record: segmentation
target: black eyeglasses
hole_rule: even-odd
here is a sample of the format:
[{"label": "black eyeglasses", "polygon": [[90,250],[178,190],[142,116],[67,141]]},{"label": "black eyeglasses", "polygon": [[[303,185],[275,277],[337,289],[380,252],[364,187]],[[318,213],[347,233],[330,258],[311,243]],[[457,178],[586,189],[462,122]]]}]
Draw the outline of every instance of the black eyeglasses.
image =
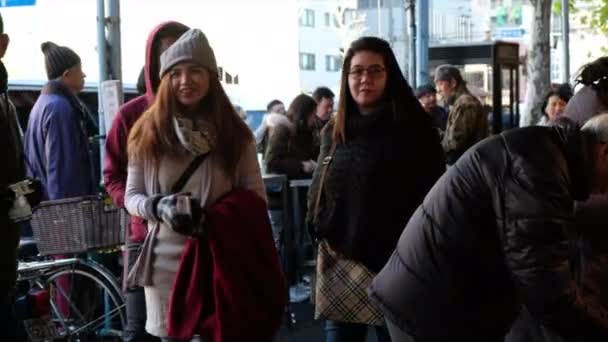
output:
[{"label": "black eyeglasses", "polygon": [[599,84],[599,83],[604,81],[608,79],[608,76],[603,76],[592,82],[595,85]]},{"label": "black eyeglasses", "polygon": [[367,68],[363,67],[355,67],[348,72],[349,76],[356,80],[360,80],[366,72],[370,78],[375,79],[379,78],[382,73],[386,71],[384,67],[376,65]]}]

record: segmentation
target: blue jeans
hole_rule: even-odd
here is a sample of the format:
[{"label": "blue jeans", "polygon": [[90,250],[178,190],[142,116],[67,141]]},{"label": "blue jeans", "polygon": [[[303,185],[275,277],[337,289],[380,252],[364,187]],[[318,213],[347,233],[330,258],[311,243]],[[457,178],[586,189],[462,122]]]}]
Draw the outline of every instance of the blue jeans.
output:
[{"label": "blue jeans", "polygon": [[375,331],[378,342],[391,342],[386,326],[373,326],[357,323],[350,323],[328,320],[327,319],[325,326],[326,338],[325,342],[365,342],[368,328],[373,327]]},{"label": "blue jeans", "polygon": [[281,247],[283,231],[283,212],[280,210],[269,210],[269,214],[273,236],[274,241],[275,243],[275,247],[279,248]]}]

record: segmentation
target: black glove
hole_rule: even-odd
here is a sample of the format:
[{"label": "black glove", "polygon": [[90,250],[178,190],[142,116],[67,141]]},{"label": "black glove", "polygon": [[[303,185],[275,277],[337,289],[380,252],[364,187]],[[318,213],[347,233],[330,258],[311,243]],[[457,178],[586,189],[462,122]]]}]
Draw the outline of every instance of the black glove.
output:
[{"label": "black glove", "polygon": [[33,189],[33,192],[29,194],[25,195],[26,198],[31,207],[37,207],[40,203],[42,199],[43,193],[43,187],[42,182],[38,179],[30,179],[31,183],[30,187]]},{"label": "black glove", "polygon": [[180,193],[161,197],[155,205],[155,215],[159,221],[166,223],[173,230],[178,233],[191,236],[198,236],[202,234],[202,225],[204,217],[202,208],[200,208],[200,201],[191,197],[189,193]]}]

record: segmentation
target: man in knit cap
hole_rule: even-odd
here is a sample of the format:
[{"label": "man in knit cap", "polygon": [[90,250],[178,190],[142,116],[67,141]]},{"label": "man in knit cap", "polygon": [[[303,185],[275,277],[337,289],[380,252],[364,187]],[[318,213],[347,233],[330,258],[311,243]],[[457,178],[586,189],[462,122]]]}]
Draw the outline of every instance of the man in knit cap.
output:
[{"label": "man in knit cap", "polygon": [[448,164],[452,165],[472,146],[488,136],[489,130],[487,117],[479,100],[472,95],[466,87],[466,83],[458,69],[451,65],[440,65],[435,72],[435,81],[436,89],[443,98],[446,103],[448,110],[448,120],[445,134],[442,142],[446,155],[446,160]]},{"label": "man in knit cap", "polygon": [[437,104],[437,100],[436,96],[437,92],[434,86],[429,84],[427,84],[418,87],[415,92],[415,95],[419,101],[425,112],[431,117],[433,125],[443,133],[446,129],[447,121],[447,111],[443,108]]},{"label": "man in knit cap", "polygon": [[96,194],[96,185],[92,162],[90,154],[87,133],[84,128],[86,113],[76,96],[83,88],[85,75],[82,69],[80,57],[68,47],[59,46],[51,42],[45,42],[41,46],[45,59],[46,70],[49,81],[44,87],[30,114],[25,139],[25,147],[26,161],[29,175],[41,180],[43,187],[43,200],[52,200]]}]

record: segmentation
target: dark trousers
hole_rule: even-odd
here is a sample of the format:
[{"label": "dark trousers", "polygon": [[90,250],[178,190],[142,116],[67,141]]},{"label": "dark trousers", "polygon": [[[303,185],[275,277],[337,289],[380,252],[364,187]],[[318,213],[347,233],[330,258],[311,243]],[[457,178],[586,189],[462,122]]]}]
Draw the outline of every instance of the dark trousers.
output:
[{"label": "dark trousers", "polygon": [[144,290],[141,286],[136,288],[129,289],[125,294],[127,317],[127,326],[125,327],[124,338],[124,342],[158,342],[160,339],[147,333],[145,330],[146,316],[146,310]]},{"label": "dark trousers", "polygon": [[350,323],[328,320],[327,319],[325,326],[326,342],[365,342],[368,328],[373,327],[375,331],[378,342],[391,342],[389,334],[385,326],[373,326],[357,323]]},{"label": "dark trousers", "polygon": [[19,342],[23,342],[27,341],[26,333],[23,326],[23,322],[17,318],[14,308],[14,306],[11,302],[1,301],[4,302],[0,304],[0,331],[2,331],[3,340]]},{"label": "dark trousers", "polygon": [[[127,324],[124,330],[124,342],[160,342],[159,338],[149,334],[145,331],[146,315],[145,293],[143,287],[133,287],[127,289],[124,294],[125,298],[127,317]],[[127,251],[124,262],[125,268],[123,276],[126,280],[129,271],[133,266],[138,257],[141,250],[141,244],[129,241]]]}]

